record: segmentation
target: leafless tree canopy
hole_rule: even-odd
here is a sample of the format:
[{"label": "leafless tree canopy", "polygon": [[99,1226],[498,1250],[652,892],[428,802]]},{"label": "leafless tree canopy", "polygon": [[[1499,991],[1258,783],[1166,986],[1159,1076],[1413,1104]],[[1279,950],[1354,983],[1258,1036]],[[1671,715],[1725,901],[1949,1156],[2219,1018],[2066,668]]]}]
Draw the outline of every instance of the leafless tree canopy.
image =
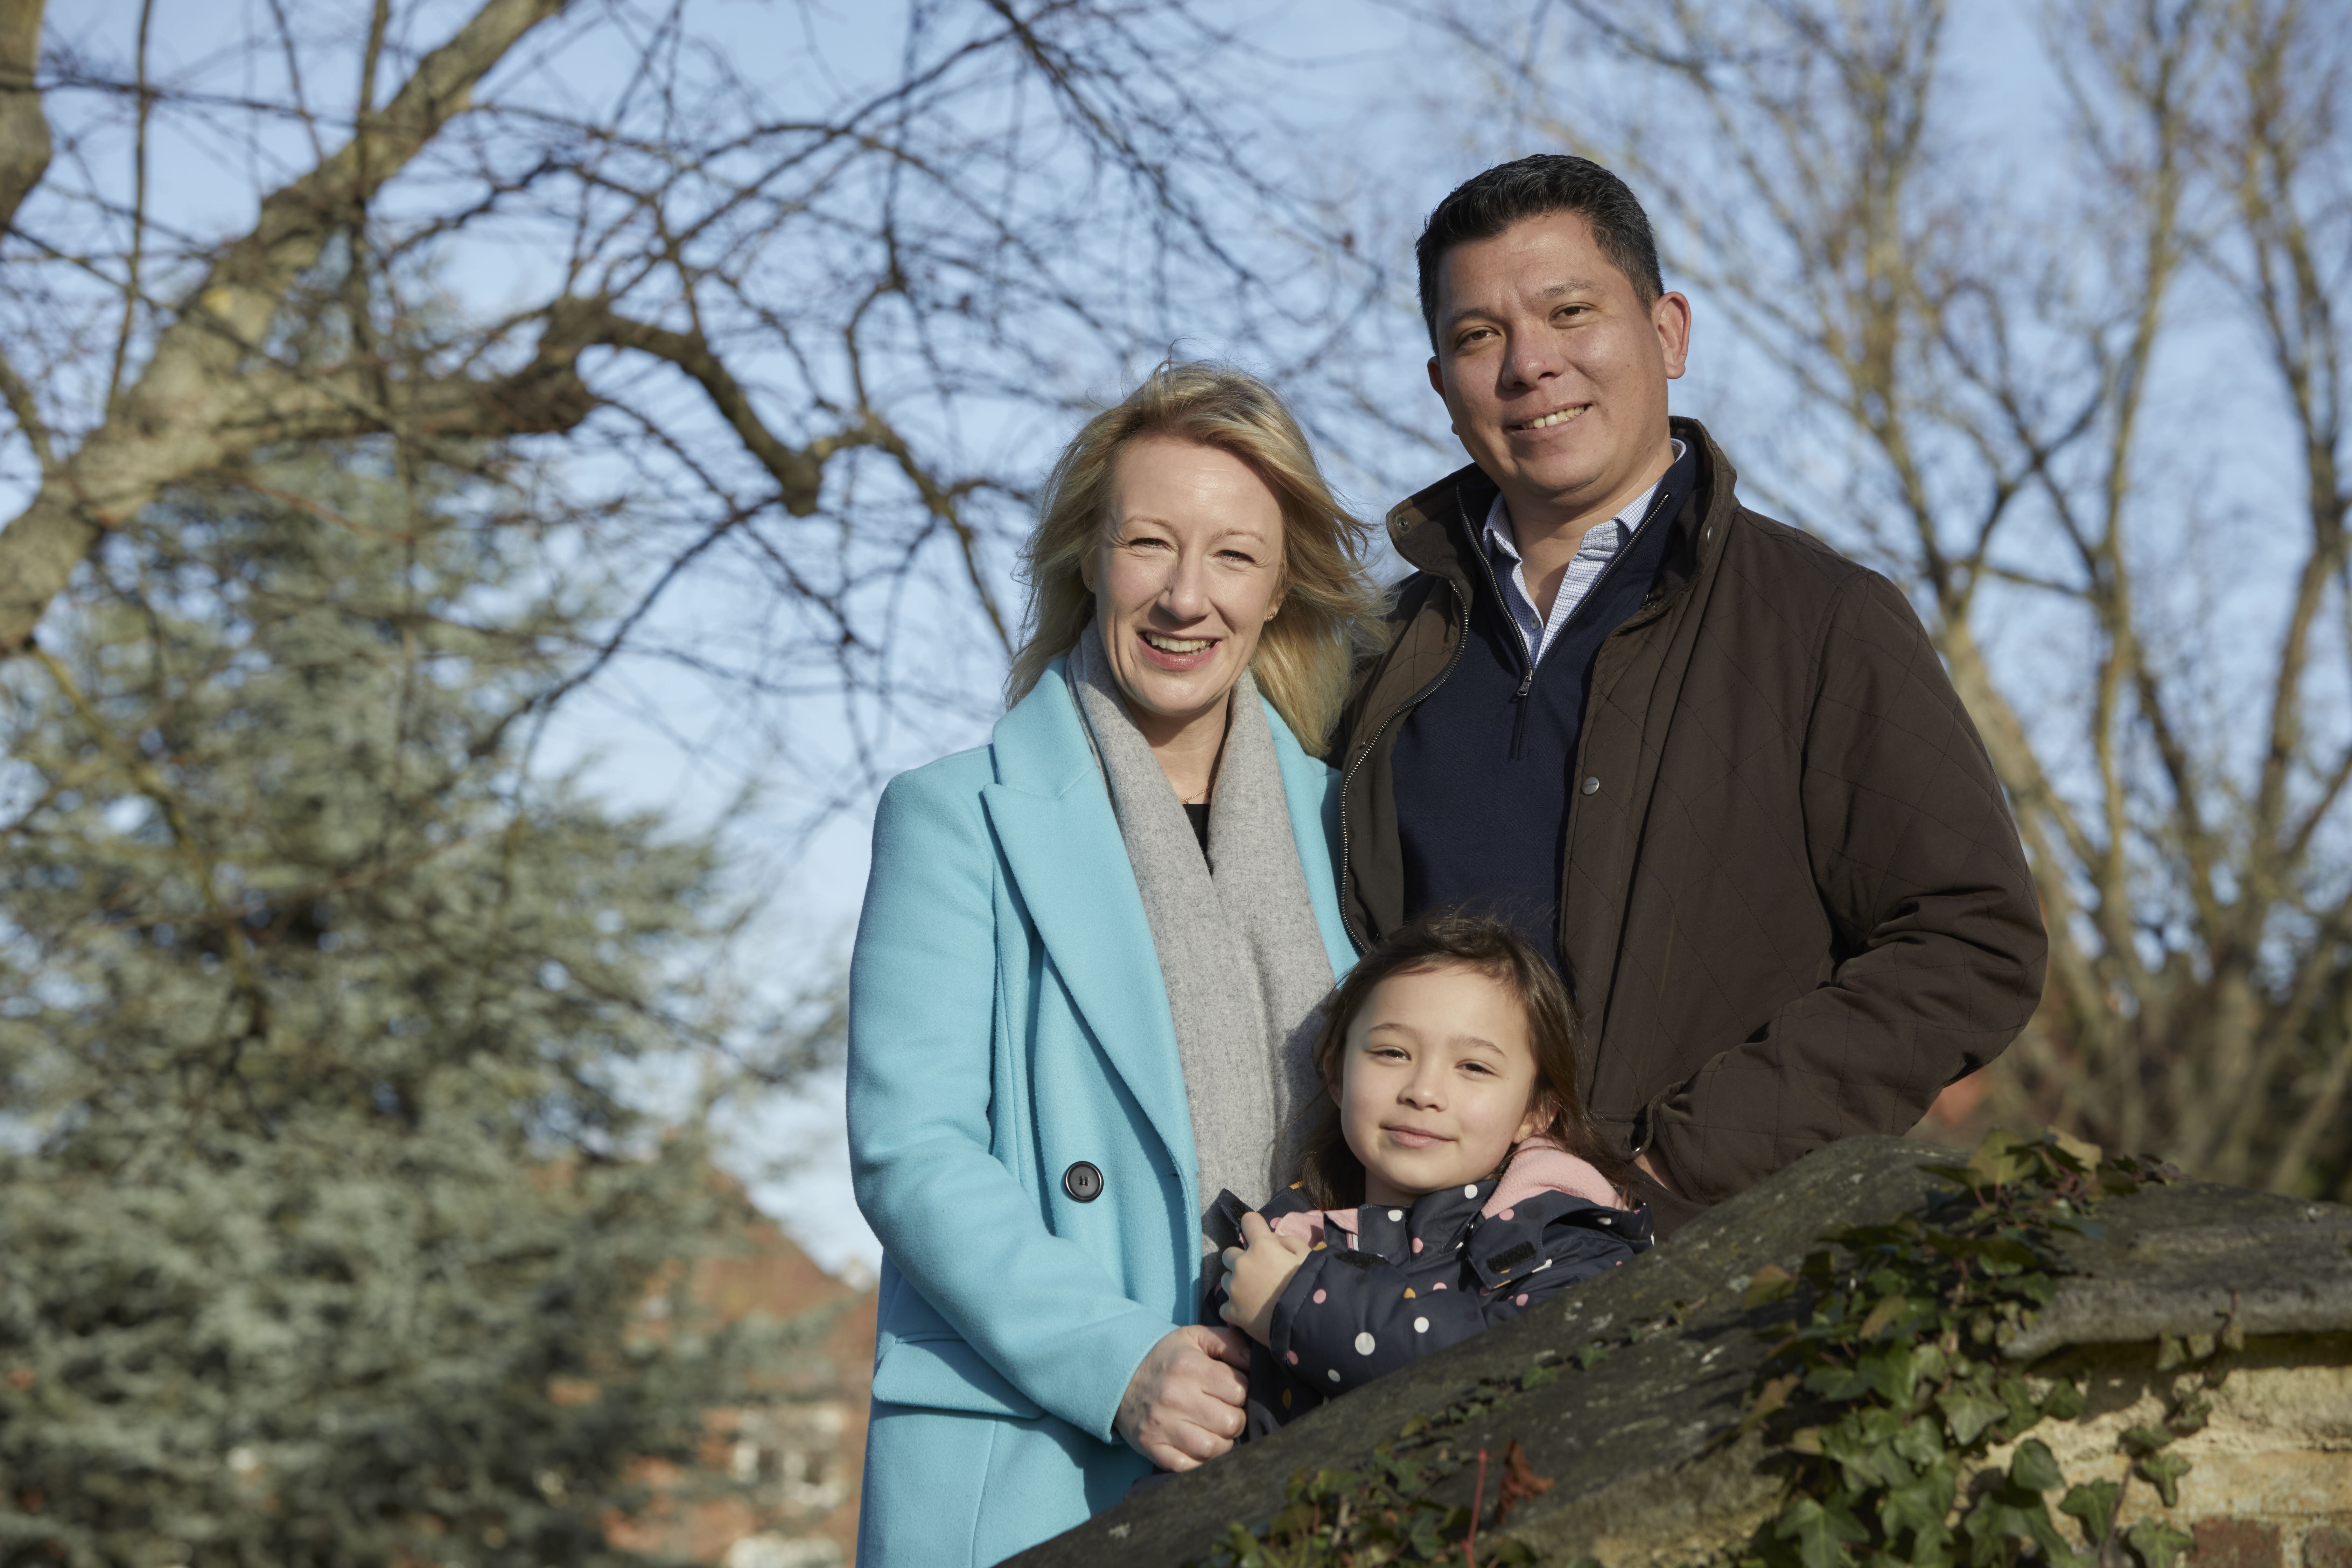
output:
[{"label": "leafless tree canopy", "polygon": [[[1182,4],[1109,0],[913,0],[900,30],[844,29],[820,7],[628,0],[377,0],[242,7],[250,32],[205,37],[170,4],[85,17],[31,0],[0,0],[1,387],[14,422],[0,455],[17,499],[0,538],[0,648],[20,651],[102,538],[177,481],[233,479],[268,449],[317,441],[384,441],[407,460],[483,467],[539,488],[532,505],[628,586],[634,602],[527,710],[538,714],[619,660],[654,658],[719,678],[742,722],[804,731],[813,709],[854,737],[854,755],[786,754],[812,798],[854,798],[888,723],[983,702],[1021,613],[1004,590],[1041,430],[1204,330],[1275,357],[1314,349],[1299,331],[1351,278],[1341,247],[1311,246],[1322,217],[1262,179],[1233,44]],[[207,207],[188,184],[230,193]]]},{"label": "leafless tree canopy", "polygon": [[[569,697],[639,694],[655,722],[679,671],[709,681],[722,744],[742,738],[813,816],[987,706],[1021,610],[1007,591],[1028,485],[1071,414],[1171,350],[1229,344],[1402,457],[1391,481],[1433,475],[1423,393],[1347,372],[1412,326],[1359,233],[1393,226],[1379,172],[1325,161],[1283,185],[1280,73],[1182,0],[910,0],[887,35],[810,5],[650,0],[254,0],[215,37],[158,0],[81,13],[0,0],[0,651],[21,655],[154,500],[188,481],[234,489],[305,443],[371,443],[395,471],[471,472],[536,519],[564,578],[601,574],[620,605],[505,718],[529,727]],[[2175,1155],[2209,1174],[2340,1194],[2351,1184],[2352,641],[2340,292],[2352,259],[2345,28],[2303,0],[2065,0],[1955,17],[1937,0],[1553,3],[1449,15],[1473,79],[1424,81],[1446,137],[1586,149],[1625,172],[1659,218],[1671,273],[1700,300],[1700,363],[1750,495],[1883,567],[1911,589],[2012,794],[2056,942],[2048,1005],[2001,1068],[2000,1110]]]},{"label": "leafless tree canopy", "polygon": [[[1510,32],[1466,8],[1454,28],[1528,128],[1619,166],[1659,216],[1670,272],[1737,335],[1721,395],[1752,489],[1907,584],[1983,732],[2025,832],[2054,941],[2044,1015],[2002,1065],[2003,1108],[2132,1148],[2159,1148],[2208,1175],[2343,1195],[2352,1176],[2343,1096],[2352,1066],[2352,817],[2343,804],[2352,775],[2352,600],[2347,597],[2343,291],[2352,262],[2346,34],[2336,8],[2282,0],[2066,0],[2019,14],[2015,47],[1988,48],[1937,0],[1622,6],[1569,0]],[[2041,124],[2004,119],[2041,71],[2061,112]]]}]

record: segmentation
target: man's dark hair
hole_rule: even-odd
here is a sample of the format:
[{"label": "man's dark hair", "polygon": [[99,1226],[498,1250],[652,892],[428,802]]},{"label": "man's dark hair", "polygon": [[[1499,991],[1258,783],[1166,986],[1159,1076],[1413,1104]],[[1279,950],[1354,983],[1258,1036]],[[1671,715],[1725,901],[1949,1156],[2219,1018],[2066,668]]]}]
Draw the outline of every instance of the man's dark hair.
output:
[{"label": "man's dark hair", "polygon": [[1652,304],[1664,292],[1652,226],[1637,198],[1617,175],[1590,160],[1570,154],[1538,153],[1490,168],[1456,187],[1433,210],[1415,246],[1421,310],[1434,346],[1439,266],[1446,251],[1460,244],[1494,237],[1519,221],[1557,212],[1572,212],[1586,218],[1599,248],[1633,285],[1644,305]]}]

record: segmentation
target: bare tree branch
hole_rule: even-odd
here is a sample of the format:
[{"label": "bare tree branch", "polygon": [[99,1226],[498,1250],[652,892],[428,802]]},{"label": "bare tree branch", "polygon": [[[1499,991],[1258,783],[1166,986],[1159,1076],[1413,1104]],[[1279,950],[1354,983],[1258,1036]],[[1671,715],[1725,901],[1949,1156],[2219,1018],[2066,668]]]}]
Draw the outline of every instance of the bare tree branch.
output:
[{"label": "bare tree branch", "polygon": [[43,613],[104,530],[132,515],[173,481],[211,470],[250,449],[253,439],[201,414],[220,387],[235,382],[240,362],[257,353],[299,276],[315,264],[335,226],[418,153],[451,118],[467,111],[474,87],[530,29],[560,11],[564,0],[488,0],[462,29],[424,59],[387,108],[324,163],[265,199],[255,227],[209,268],[178,320],[163,331],[144,371],[122,397],[121,413],[93,433],[0,535],[0,653],[22,647]]},{"label": "bare tree branch", "polygon": [[52,139],[37,82],[45,0],[0,0],[0,229],[13,224],[19,206],[46,174],[52,152]]}]

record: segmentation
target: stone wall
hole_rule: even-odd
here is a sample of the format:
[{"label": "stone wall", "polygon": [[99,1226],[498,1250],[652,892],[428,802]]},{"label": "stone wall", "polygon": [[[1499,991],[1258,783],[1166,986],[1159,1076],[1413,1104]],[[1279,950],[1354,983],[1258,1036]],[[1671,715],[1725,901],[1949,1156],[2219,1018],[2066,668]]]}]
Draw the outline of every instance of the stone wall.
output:
[{"label": "stone wall", "polygon": [[[1446,1474],[1427,1494],[1445,1503],[1468,1503],[1475,1477],[1467,1457],[1517,1442],[1548,1488],[1494,1529],[1491,1483],[1482,1495],[1483,1543],[1519,1542],[1544,1563],[1595,1559],[1605,1568],[1674,1568],[1722,1556],[1778,1511],[1789,1489],[1783,1464],[1741,1415],[1770,1352],[1769,1310],[1748,1304],[1748,1285],[1768,1264],[1790,1269],[1829,1233],[1922,1209],[1941,1184],[1919,1167],[1950,1154],[1896,1140],[1870,1138],[1826,1148],[1688,1227],[1671,1244],[1582,1288],[1551,1310],[1531,1314],[1320,1409],[1277,1435],[1136,1498],[1014,1561],[1029,1568],[1118,1563],[1124,1568],[1170,1568],[1202,1560],[1230,1521],[1256,1527],[1284,1506],[1294,1473],[1363,1466],[1376,1445],[1439,1415],[1443,1440],[1415,1439]],[[2217,1380],[2205,1426],[2168,1450],[2191,1462],[2168,1520],[2194,1537],[2191,1568],[2344,1568],[2352,1523],[2352,1210],[2178,1182],[2107,1202],[2097,1214],[2105,1233],[2068,1239],[2060,1293],[2005,1349],[2015,1364],[2082,1383],[2087,1400],[2079,1418],[2037,1427],[2071,1479],[2120,1479],[2132,1460],[2116,1447],[2125,1430],[2160,1422],[2183,1355],[2197,1354]],[[2145,1480],[2126,1490],[2122,1527],[2161,1507]],[[2108,1568],[2133,1562],[2116,1546]]]}]

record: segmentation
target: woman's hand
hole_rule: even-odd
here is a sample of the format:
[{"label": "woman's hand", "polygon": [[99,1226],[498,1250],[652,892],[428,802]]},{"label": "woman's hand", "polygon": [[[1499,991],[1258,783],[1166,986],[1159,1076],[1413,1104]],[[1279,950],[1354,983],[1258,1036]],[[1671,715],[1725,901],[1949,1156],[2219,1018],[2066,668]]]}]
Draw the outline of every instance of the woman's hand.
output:
[{"label": "woman's hand", "polygon": [[1127,1441],[1161,1470],[1184,1472],[1227,1451],[1245,1426],[1246,1371],[1249,1363],[1246,1342],[1234,1331],[1197,1325],[1176,1329],[1161,1339],[1139,1363],[1119,1404],[1115,1427]]},{"label": "woman's hand", "polygon": [[1268,1342],[1272,1309],[1311,1250],[1306,1241],[1276,1234],[1262,1216],[1252,1212],[1242,1218],[1243,1246],[1226,1248],[1222,1258],[1228,1271],[1224,1286],[1227,1299],[1221,1310],[1226,1321],[1262,1344]]}]

